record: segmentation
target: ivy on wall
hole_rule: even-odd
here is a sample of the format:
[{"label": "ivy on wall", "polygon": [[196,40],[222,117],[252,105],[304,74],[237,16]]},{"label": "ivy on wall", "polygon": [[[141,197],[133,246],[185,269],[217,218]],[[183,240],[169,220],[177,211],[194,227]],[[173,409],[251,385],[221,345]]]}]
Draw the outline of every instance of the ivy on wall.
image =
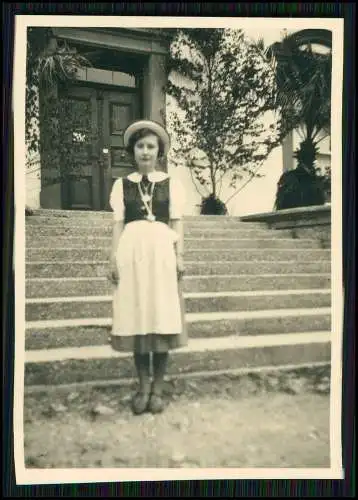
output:
[{"label": "ivy on wall", "polygon": [[41,183],[45,185],[57,183],[70,175],[75,177],[82,166],[88,162],[94,138],[97,134],[92,129],[90,121],[91,115],[87,101],[80,101],[76,102],[66,97],[66,88],[75,81],[78,70],[90,65],[89,61],[78,53],[66,43],[55,39],[50,28],[28,27],[27,40],[26,97],[25,125],[26,157],[26,168],[32,168],[34,163],[40,159],[41,163]]}]

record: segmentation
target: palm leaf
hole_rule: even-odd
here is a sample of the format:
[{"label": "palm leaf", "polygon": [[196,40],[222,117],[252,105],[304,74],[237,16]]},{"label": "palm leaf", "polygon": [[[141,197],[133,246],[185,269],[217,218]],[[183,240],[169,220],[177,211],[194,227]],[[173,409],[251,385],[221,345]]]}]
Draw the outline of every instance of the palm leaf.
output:
[{"label": "palm leaf", "polygon": [[308,130],[315,130],[329,127],[330,115],[331,71],[331,54],[326,55],[313,53],[311,46],[302,49],[295,36],[286,35],[280,43],[274,45],[272,51],[276,60],[276,79],[277,89],[276,104],[280,109],[287,128],[296,129],[300,122],[305,122]]}]

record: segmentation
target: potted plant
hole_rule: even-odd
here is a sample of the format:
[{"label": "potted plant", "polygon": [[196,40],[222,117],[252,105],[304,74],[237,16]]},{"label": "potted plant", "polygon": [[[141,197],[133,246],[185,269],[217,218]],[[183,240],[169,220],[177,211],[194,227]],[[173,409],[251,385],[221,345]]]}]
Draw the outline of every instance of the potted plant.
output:
[{"label": "potted plant", "polygon": [[323,205],[326,200],[326,185],[324,177],[317,174],[315,166],[315,160],[317,153],[317,145],[309,139],[305,139],[295,153],[298,164],[294,170],[284,172],[280,178],[278,184],[275,202],[275,209],[280,210],[301,207],[319,205]]},{"label": "potted plant", "polygon": [[228,211],[226,206],[224,202],[222,201],[212,193],[210,195],[202,199],[200,207],[200,215],[227,215]]}]

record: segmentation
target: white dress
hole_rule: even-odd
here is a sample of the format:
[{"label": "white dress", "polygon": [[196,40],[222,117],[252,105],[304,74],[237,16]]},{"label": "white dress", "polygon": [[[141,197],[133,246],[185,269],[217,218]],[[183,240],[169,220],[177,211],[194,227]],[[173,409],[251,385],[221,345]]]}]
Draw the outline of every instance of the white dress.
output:
[{"label": "white dress", "polygon": [[[111,341],[115,350],[159,351],[186,345],[186,340],[183,336],[184,328],[183,300],[177,277],[175,247],[178,235],[168,224],[157,220],[152,222],[141,219],[126,223],[120,237],[116,254],[116,260],[119,273],[119,285],[114,289],[113,302],[113,321]],[[168,179],[167,190],[169,197],[169,219],[182,219],[185,200],[182,184],[176,179],[163,172],[156,171],[148,175],[149,181],[156,183],[156,187],[162,185]],[[122,178],[115,180],[110,197],[110,205],[114,213],[114,221],[125,221],[125,208]],[[137,189],[142,176],[136,172],[126,178],[137,185],[130,188]]]}]

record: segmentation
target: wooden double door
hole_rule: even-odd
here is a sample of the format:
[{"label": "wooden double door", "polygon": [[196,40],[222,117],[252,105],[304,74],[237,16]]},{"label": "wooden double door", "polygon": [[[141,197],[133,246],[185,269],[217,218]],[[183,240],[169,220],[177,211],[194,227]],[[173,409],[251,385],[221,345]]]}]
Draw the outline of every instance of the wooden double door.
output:
[{"label": "wooden double door", "polygon": [[126,127],[134,120],[140,117],[139,91],[131,89],[122,91],[103,88],[80,86],[75,86],[65,91],[61,96],[69,111],[66,115],[71,117],[62,125],[66,127],[66,136],[70,138],[70,149],[69,154],[62,158],[62,169],[66,172],[62,182],[62,192],[63,208],[83,210],[109,210],[109,195],[114,181],[119,177],[125,176],[133,170],[133,165],[124,148],[123,137]]}]

